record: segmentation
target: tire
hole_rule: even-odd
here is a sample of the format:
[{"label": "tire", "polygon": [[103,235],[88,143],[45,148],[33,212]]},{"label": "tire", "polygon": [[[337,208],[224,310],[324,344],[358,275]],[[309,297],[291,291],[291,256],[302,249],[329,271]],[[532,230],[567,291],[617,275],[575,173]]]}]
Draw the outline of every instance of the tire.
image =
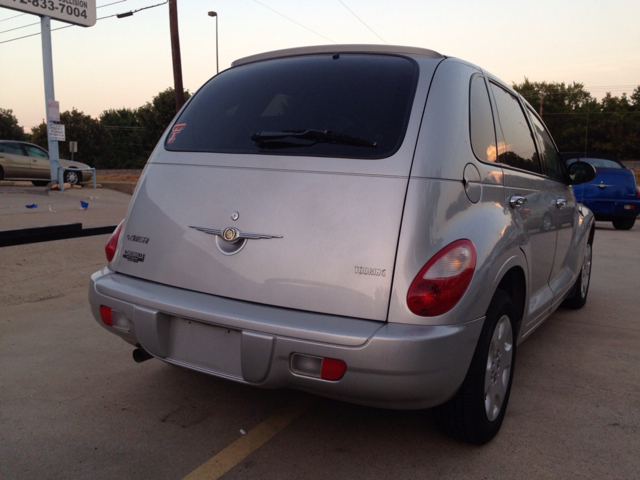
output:
[{"label": "tire", "polygon": [[634,217],[619,217],[621,218],[616,218],[612,220],[613,225],[615,229],[624,230],[629,230],[634,226],[636,218]]},{"label": "tire", "polygon": [[40,186],[38,187],[46,186],[50,183],[49,181],[41,180],[32,180],[31,183],[35,186]]},{"label": "tire", "polygon": [[64,174],[64,182],[72,185],[76,185],[80,183],[81,179],[81,172],[74,170],[66,170]]},{"label": "tire", "polygon": [[469,369],[461,387],[452,399],[432,410],[435,425],[443,433],[460,441],[479,445],[487,443],[498,433],[504,418],[510,393],[515,363],[517,331],[515,327],[517,319],[517,312],[511,299],[507,293],[501,290],[497,290],[488,308],[485,321]]},{"label": "tire", "polygon": [[575,283],[566,299],[565,299],[561,305],[563,307],[573,309],[580,309],[586,304],[591,275],[592,261],[592,250],[593,236],[591,236],[585,247],[581,271]]},{"label": "tire", "polygon": [[541,228],[540,227],[541,232],[546,232],[552,229],[552,219],[550,214],[546,212],[545,212],[544,216],[543,216]]}]

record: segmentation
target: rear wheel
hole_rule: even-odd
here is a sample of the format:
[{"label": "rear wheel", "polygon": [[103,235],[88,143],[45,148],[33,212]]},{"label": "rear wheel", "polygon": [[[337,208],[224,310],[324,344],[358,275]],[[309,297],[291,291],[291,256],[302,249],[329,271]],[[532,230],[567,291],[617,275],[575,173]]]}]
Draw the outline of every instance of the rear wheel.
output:
[{"label": "rear wheel", "polygon": [[616,218],[612,220],[613,225],[615,229],[625,230],[629,230],[634,226],[636,218],[634,217],[619,217],[621,218]]},{"label": "rear wheel", "polygon": [[507,293],[501,290],[497,290],[488,308],[484,325],[477,344],[471,364],[461,387],[454,397],[446,403],[433,409],[434,423],[440,431],[458,440],[476,444],[483,444],[489,441],[498,433],[504,418],[508,403],[513,375],[516,349],[516,324],[517,314],[513,302]]},{"label": "rear wheel", "polygon": [[563,302],[561,306],[572,309],[581,309],[586,303],[590,281],[592,262],[592,239],[591,237],[585,247],[581,271],[572,289],[567,297]]}]

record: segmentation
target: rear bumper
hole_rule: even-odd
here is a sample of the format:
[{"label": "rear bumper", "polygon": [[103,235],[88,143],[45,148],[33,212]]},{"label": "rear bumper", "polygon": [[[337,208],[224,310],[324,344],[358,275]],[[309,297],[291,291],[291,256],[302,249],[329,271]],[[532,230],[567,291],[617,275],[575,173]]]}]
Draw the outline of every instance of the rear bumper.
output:
[{"label": "rear bumper", "polygon": [[[421,326],[389,323],[318,314],[244,302],[180,289],[146,281],[113,272],[105,268],[91,276],[89,299],[94,317],[101,326],[134,345],[140,345],[154,356],[169,363],[240,382],[268,388],[290,387],[349,402],[387,408],[415,409],[431,407],[443,403],[455,394],[466,375],[485,317],[464,324],[448,326]],[[328,381],[295,374],[290,369],[290,358],[293,353],[340,359],[347,363],[347,371],[340,381]],[[115,309],[127,319],[120,323],[126,328],[109,327],[100,320],[100,305]]]},{"label": "rear bumper", "polygon": [[636,199],[623,200],[609,199],[584,199],[583,204],[594,212],[596,220],[603,221],[610,221],[614,218],[627,217],[635,217],[640,215],[640,200]]}]

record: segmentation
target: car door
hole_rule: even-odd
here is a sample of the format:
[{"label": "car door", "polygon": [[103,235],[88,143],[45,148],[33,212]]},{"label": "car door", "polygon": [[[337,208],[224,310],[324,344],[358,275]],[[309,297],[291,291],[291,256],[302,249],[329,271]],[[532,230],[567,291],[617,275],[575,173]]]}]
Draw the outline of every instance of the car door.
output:
[{"label": "car door", "polygon": [[563,297],[567,290],[572,286],[576,265],[572,253],[577,240],[578,206],[572,189],[568,184],[568,178],[565,164],[544,124],[531,108],[527,108],[540,149],[545,169],[546,176],[551,180],[548,185],[554,206],[555,218],[554,225],[556,233],[556,251],[553,265],[549,281],[550,286],[556,298]]},{"label": "car door", "polygon": [[512,216],[514,224],[519,227],[519,244],[527,259],[528,269],[528,309],[525,313],[524,335],[546,317],[553,301],[553,292],[549,285],[549,279],[552,271],[557,238],[555,230],[549,227],[549,216],[553,217],[555,213],[554,195],[547,195],[554,182],[543,174],[542,166],[531,129],[525,113],[518,98],[506,89],[496,83],[490,82],[490,88],[493,98],[498,146],[498,162],[503,165],[505,194],[508,213]]},{"label": "car door", "polygon": [[30,178],[46,180],[50,178],[50,166],[48,153],[43,149],[34,145],[23,144],[23,147],[26,151],[31,168],[30,171]]},{"label": "car door", "polygon": [[0,163],[4,171],[4,177],[7,179],[18,179],[29,178],[30,168],[30,163],[25,151],[21,147],[20,143],[16,142],[2,142],[0,145]]}]

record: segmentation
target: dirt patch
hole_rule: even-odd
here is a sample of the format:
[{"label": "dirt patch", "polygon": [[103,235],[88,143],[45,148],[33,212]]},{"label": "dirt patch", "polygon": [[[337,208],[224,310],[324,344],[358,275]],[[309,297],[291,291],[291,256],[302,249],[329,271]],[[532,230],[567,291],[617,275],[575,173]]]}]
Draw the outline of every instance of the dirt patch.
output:
[{"label": "dirt patch", "polygon": [[140,173],[110,173],[108,174],[97,174],[96,177],[97,182],[101,183],[108,182],[137,182],[140,177]]}]

